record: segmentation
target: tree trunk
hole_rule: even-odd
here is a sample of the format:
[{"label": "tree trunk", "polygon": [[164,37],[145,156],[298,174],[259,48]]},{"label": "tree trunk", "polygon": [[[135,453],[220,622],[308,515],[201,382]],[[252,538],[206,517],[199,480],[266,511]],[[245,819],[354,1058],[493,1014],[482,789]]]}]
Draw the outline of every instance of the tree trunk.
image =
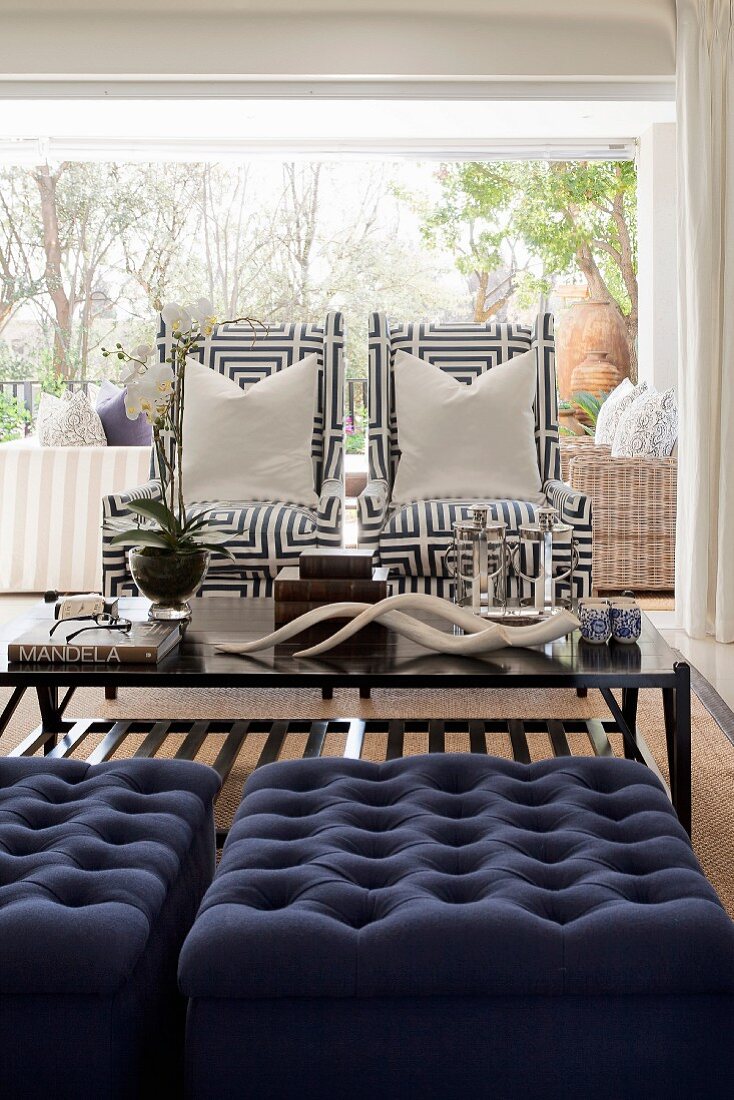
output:
[{"label": "tree trunk", "polygon": [[44,246],[46,259],[45,274],[46,286],[55,310],[55,327],[53,365],[56,372],[67,378],[71,376],[71,367],[69,354],[71,330],[71,313],[70,302],[63,285],[62,258],[56,197],[56,189],[61,169],[53,175],[46,164],[37,168],[34,174],[40,195]]},{"label": "tree trunk", "polygon": [[600,271],[589,246],[584,243],[578,246],[576,256],[578,265],[580,270],[586,279],[592,299],[599,299],[608,300],[618,312],[624,323],[627,337],[630,361],[630,379],[636,383],[638,374],[637,347],[638,314],[636,293],[630,295],[632,303],[632,309],[629,315],[624,314],[609,289]]},{"label": "tree trunk", "polygon": [[634,306],[629,315],[623,315],[623,319],[626,327],[630,356],[630,379],[636,384],[638,380],[638,356],[637,352],[638,332],[638,310]]},{"label": "tree trunk", "polygon": [[81,335],[82,339],[81,350],[81,366],[80,377],[84,380],[87,378],[90,332],[92,320],[92,292],[91,273],[87,271],[84,284],[84,295],[81,322]]},{"label": "tree trunk", "polygon": [[506,305],[512,292],[504,294],[492,302],[487,301],[491,293],[496,293],[498,288],[493,291],[489,292],[489,272],[485,271],[476,272],[479,283],[475,297],[474,310],[474,323],[483,324],[498,313]]},{"label": "tree trunk", "polygon": [[475,297],[474,318],[474,323],[482,323],[486,320],[485,311],[489,274],[487,271],[480,271],[478,277],[478,285]]},{"label": "tree trunk", "polygon": [[613,207],[613,217],[617,228],[620,248],[620,270],[630,301],[630,312],[624,319],[627,331],[630,355],[630,378],[637,383],[638,375],[637,341],[638,337],[638,283],[635,269],[633,247],[628,223],[625,215],[623,195],[621,189],[614,198]]}]

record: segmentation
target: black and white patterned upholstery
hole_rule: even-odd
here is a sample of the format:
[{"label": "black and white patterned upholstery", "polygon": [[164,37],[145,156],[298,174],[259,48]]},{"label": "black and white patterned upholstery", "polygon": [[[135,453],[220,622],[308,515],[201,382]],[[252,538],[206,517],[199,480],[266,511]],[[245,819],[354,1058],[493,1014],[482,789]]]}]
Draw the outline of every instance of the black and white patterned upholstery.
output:
[{"label": "black and white patterned upholstery", "polygon": [[[261,502],[201,502],[191,506],[191,512],[210,510],[211,527],[232,533],[229,548],[235,556],[235,563],[216,553],[199,595],[269,596],[273,579],[282,566],[295,563],[304,547],[341,545],[343,510],[343,362],[344,328],[342,314],[331,311],[322,325],[299,323],[277,324],[255,334],[247,324],[218,324],[202,344],[197,355],[201,362],[237,383],[243,390],[316,352],[319,362],[319,382],[312,443],[314,486],[320,501],[315,511],[285,501]],[[104,591],[108,594],[130,593],[133,589],[124,548],[110,545],[111,533],[103,531],[103,565]],[[145,486],[103,499],[104,519],[133,518],[127,506],[132,498],[159,496],[159,484],[152,478]],[[170,350],[171,335],[161,320],[157,342],[158,357],[164,361]]]},{"label": "black and white patterned upholstery", "polygon": [[[390,567],[395,591],[416,591],[449,596],[453,588],[445,561],[453,536],[452,523],[468,514],[475,501],[417,501],[400,508],[391,505],[391,492],[400,456],[394,390],[393,364],[397,351],[404,351],[437,366],[466,384],[498,364],[535,347],[539,359],[535,409],[535,436],[543,493],[565,522],[572,524],[580,555],[574,586],[578,596],[591,593],[591,501],[560,481],[560,466],[553,324],[552,314],[539,315],[533,327],[512,323],[438,324],[424,322],[390,323],[383,312],[371,316],[369,346],[369,482],[358,501],[359,545],[374,548],[379,564]],[[493,516],[504,518],[510,534],[536,517],[537,505],[523,501],[487,501]]]}]

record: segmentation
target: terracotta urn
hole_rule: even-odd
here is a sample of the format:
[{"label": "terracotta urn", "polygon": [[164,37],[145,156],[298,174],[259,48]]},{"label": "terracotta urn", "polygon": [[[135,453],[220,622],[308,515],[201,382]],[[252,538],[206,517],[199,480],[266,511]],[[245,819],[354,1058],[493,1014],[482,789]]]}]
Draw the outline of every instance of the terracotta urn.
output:
[{"label": "terracotta urn", "polygon": [[586,358],[590,351],[605,351],[611,364],[616,366],[618,373],[618,382],[629,376],[630,369],[629,347],[624,322],[615,305],[608,300],[590,300],[579,302],[560,312],[556,326],[556,365],[558,392],[562,399],[570,400],[576,387],[572,382],[573,372]]},{"label": "terracotta urn", "polygon": [[[607,351],[593,350],[588,352],[584,360],[575,367],[571,376],[571,387],[572,395],[582,392],[589,393],[599,398],[607,395],[622,381],[622,376],[617,366],[609,360]],[[583,410],[576,406],[574,410],[577,418],[583,423],[591,424],[589,417]]]},{"label": "terracotta urn", "polygon": [[561,408],[558,413],[560,429],[566,429],[560,433],[565,436],[570,435],[580,436],[585,434],[584,427],[577,417],[578,410],[575,407],[570,409]]}]

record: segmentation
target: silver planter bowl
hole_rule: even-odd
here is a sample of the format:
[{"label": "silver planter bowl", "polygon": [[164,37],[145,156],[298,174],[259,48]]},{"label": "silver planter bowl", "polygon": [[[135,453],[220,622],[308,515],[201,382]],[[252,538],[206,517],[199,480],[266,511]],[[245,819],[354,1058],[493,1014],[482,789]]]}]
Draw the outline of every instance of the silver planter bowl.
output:
[{"label": "silver planter bowl", "polygon": [[204,580],[210,560],[210,551],[202,550],[191,553],[177,553],[148,548],[134,547],[129,552],[129,564],[132,577],[141,594],[152,601],[149,615],[152,620],[183,620],[191,617],[191,608],[188,602],[196,593]]}]

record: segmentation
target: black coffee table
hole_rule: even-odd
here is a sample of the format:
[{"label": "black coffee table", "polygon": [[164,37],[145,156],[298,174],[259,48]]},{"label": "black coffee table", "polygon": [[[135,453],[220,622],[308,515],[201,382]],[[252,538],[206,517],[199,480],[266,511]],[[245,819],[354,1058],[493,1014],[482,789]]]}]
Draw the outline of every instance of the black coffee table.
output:
[{"label": "black coffee table", "polygon": [[[535,649],[506,649],[481,659],[432,654],[415,643],[378,629],[316,659],[296,659],[293,653],[304,645],[296,642],[244,658],[214,652],[217,641],[255,639],[273,630],[273,601],[268,599],[208,598],[194,601],[194,615],[180,646],[157,666],[7,665],[7,641],[25,632],[40,618],[52,618],[52,607],[41,603],[0,630],[0,685],[14,689],[0,717],[1,735],[26,691],[36,691],[42,722],[10,755],[31,755],[41,750],[50,757],[70,756],[91,733],[104,735],[87,759],[95,764],[111,758],[130,734],[145,734],[135,756],[153,756],[171,733],[185,735],[176,757],[193,759],[209,733],[222,734],[222,746],[214,765],[224,781],[250,733],[267,734],[256,766],[276,760],[287,733],[306,733],[305,756],[319,756],[330,731],[346,734],[345,757],[359,758],[365,734],[385,733],[387,759],[402,755],[404,734],[418,728],[428,731],[429,752],[444,751],[446,733],[467,732],[471,751],[486,753],[486,733],[508,733],[516,761],[530,762],[528,735],[546,733],[556,756],[571,755],[567,734],[585,733],[596,756],[613,755],[609,733],[622,733],[625,755],[646,764],[665,782],[636,723],[639,688],[659,689],[662,693],[672,802],[686,831],[691,830],[691,754],[690,667],[676,656],[644,614],[640,644],[592,646],[574,635]],[[148,721],[66,720],[63,715],[75,690],[81,687],[98,687],[112,698],[119,687],[216,688],[320,688],[326,696],[339,688],[358,688],[364,697],[374,688],[461,690],[465,688],[599,689],[610,712],[607,720],[473,718],[458,722],[441,720],[366,720],[362,719],[302,720],[174,721],[152,715]],[[145,600],[123,599],[120,613],[144,620],[148,605]],[[424,616],[431,624],[446,630],[446,623]],[[410,711],[410,695],[406,693],[406,711]]]}]

